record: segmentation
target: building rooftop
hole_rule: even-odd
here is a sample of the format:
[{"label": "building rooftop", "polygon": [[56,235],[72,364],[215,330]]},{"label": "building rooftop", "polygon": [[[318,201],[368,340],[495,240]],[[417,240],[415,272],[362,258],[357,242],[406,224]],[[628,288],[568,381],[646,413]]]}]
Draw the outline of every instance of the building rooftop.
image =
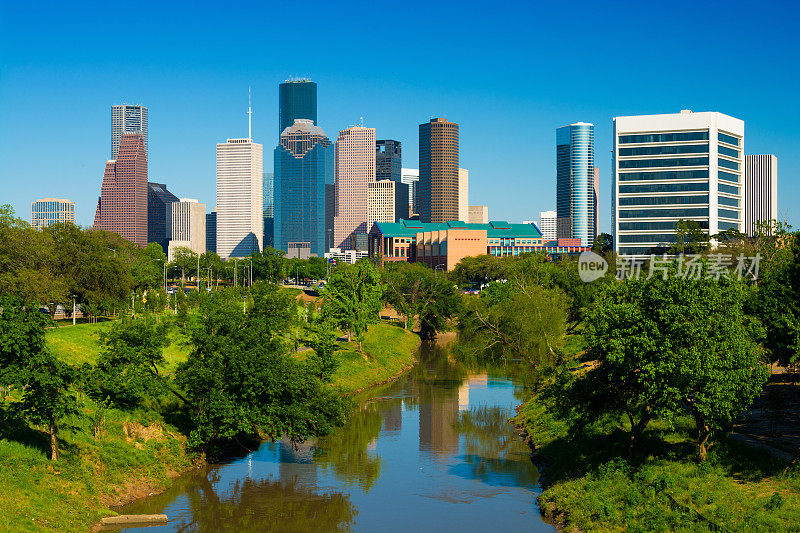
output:
[{"label": "building rooftop", "polygon": [[425,223],[415,220],[402,220],[392,223],[376,222],[375,225],[384,236],[413,237],[419,232],[434,231],[457,230],[463,229],[472,230],[487,230],[487,238],[518,238],[541,238],[542,234],[535,224],[511,224],[506,221],[491,221],[487,224],[467,223],[460,221],[452,221],[444,223]]},{"label": "building rooftop", "polygon": [[281,134],[281,136],[293,133],[308,133],[314,135],[319,135],[323,137],[327,137],[324,131],[320,127],[315,125],[313,121],[308,119],[295,119],[293,125],[285,128]]}]

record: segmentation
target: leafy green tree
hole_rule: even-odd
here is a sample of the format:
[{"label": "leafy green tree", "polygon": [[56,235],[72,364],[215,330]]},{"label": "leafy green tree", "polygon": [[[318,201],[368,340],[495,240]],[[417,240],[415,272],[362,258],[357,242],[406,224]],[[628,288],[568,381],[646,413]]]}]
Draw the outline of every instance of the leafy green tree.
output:
[{"label": "leafy green tree", "polygon": [[209,272],[203,275],[210,276],[209,286],[218,286],[218,281],[222,276],[224,268],[224,264],[219,255],[214,252],[208,252],[208,251],[200,255],[200,260],[201,268]]},{"label": "leafy green tree", "polygon": [[608,286],[588,312],[586,334],[589,353],[599,364],[579,380],[574,400],[585,421],[610,413],[626,417],[630,433],[630,454],[634,452],[647,425],[657,416],[669,420],[678,412],[688,412],[696,422],[699,458],[704,461],[712,433],[730,426],[734,418],[747,408],[762,388],[768,376],[768,367],[761,363],[743,309],[745,286],[737,281],[672,277],[641,280],[630,280]]},{"label": "leafy green tree", "polygon": [[32,423],[44,427],[50,438],[51,458],[54,462],[59,459],[58,432],[64,418],[76,412],[76,399],[69,389],[74,377],[70,368],[45,350],[35,354],[28,360],[24,370],[23,378],[24,384],[22,398],[18,406],[22,414]]},{"label": "leafy green tree", "polygon": [[164,365],[163,349],[170,344],[168,333],[169,327],[166,322],[158,322],[152,318],[136,319],[124,318],[113,323],[108,329],[101,332],[100,339],[103,350],[98,360],[95,375],[95,397],[101,399],[109,397],[118,406],[130,408],[141,405],[145,400],[159,395],[166,388],[158,368]]},{"label": "leafy green tree", "polygon": [[352,265],[345,264],[339,265],[329,279],[322,296],[323,302],[323,317],[332,321],[348,334],[348,342],[354,334],[359,343],[359,350],[363,351],[362,342],[369,325],[376,323],[381,307],[381,298],[382,290],[380,275],[374,266],[367,260],[361,260]]},{"label": "leafy green tree", "polygon": [[261,436],[275,440],[285,436],[293,442],[300,442],[309,437],[327,434],[332,427],[343,423],[346,411],[344,401],[333,388],[319,377],[319,367],[311,362],[298,359],[290,351],[284,336],[290,327],[295,301],[272,285],[258,290],[256,284],[252,294],[252,305],[242,314],[241,301],[220,291],[201,300],[199,310],[190,330],[190,339],[193,347],[187,361],[180,366],[175,377],[193,408],[191,413],[193,428],[190,437],[191,444],[204,446],[219,440],[235,440],[243,436]]},{"label": "leafy green tree", "polygon": [[612,252],[613,252],[613,238],[610,234],[606,233],[600,233],[594,240],[592,247],[592,251],[600,255],[604,256]]},{"label": "leafy green tree", "polygon": [[254,252],[251,257],[253,263],[254,279],[277,283],[285,278],[288,261],[284,256],[285,252],[268,246],[262,252]]},{"label": "leafy green tree", "polygon": [[449,274],[450,279],[460,287],[467,287],[475,285],[482,285],[492,281],[506,279],[508,276],[508,268],[514,258],[500,258],[490,255],[481,255],[477,256],[469,256],[462,259]]},{"label": "leafy green tree", "polygon": [[669,248],[669,253],[674,254],[699,254],[710,249],[710,240],[708,234],[699,225],[695,220],[680,219],[675,226],[677,242]]},{"label": "leafy green tree", "polygon": [[181,270],[181,287],[185,286],[185,273],[187,269],[196,271],[197,266],[198,256],[194,251],[186,247],[177,247],[174,252],[174,255],[172,265]]},{"label": "leafy green tree", "polygon": [[47,323],[44,316],[31,306],[22,306],[18,300],[4,299],[1,303],[0,322],[0,385],[18,387],[22,392],[22,398],[15,406],[31,423],[43,427],[50,438],[51,459],[55,461],[59,459],[58,433],[62,420],[75,410],[75,399],[69,390],[73,377],[69,367],[55,358],[47,351],[44,334]]}]

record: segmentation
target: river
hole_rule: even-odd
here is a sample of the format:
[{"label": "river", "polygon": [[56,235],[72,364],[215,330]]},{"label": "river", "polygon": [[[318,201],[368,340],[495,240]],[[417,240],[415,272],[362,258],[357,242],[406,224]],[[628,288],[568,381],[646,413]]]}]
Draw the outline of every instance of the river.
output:
[{"label": "river", "polygon": [[265,443],[246,457],[192,471],[176,479],[173,485],[165,492],[117,509],[121,514],[165,513],[170,520],[167,526],[124,529],[152,533],[160,531],[255,531],[271,532],[342,531],[384,532],[553,531],[553,527],[542,521],[536,503],[538,472],[530,460],[530,451],[507,421],[521,401],[520,388],[512,379],[479,370],[467,370],[452,360],[446,347],[425,343],[420,352],[420,361],[410,373],[391,384],[369,391],[346,426],[332,435],[294,447],[288,442]]}]

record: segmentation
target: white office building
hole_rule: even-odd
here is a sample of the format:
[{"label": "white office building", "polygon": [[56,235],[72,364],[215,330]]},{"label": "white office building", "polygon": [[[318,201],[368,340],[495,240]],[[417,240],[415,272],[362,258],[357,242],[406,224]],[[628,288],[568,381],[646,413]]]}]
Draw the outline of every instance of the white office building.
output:
[{"label": "white office building", "polygon": [[368,183],[367,227],[367,234],[370,230],[375,222],[396,222],[395,215],[396,211],[395,209],[396,191],[397,183],[389,178]]},{"label": "white office building", "polygon": [[458,220],[460,221],[467,222],[469,217],[468,195],[469,175],[469,171],[466,169],[459,168],[458,173]]},{"label": "white office building", "polygon": [[168,232],[170,236],[170,243],[168,247],[168,260],[172,261],[174,257],[174,250],[178,247],[188,248],[199,255],[206,252],[206,205],[195,199],[183,198],[170,204],[170,212]]},{"label": "white office building", "polygon": [[557,212],[554,210],[547,210],[549,211],[540,212],[538,227],[542,234],[542,240],[547,241],[556,240],[557,236]]},{"label": "white office building", "polygon": [[245,257],[262,250],[264,225],[263,214],[263,146],[247,138],[240,138],[217,144],[217,193],[216,198],[217,228],[217,253],[223,260],[232,257]]},{"label": "white office building", "polygon": [[753,236],[756,222],[764,222],[777,219],[778,215],[777,208],[777,157],[773,155],[745,155],[744,187],[744,232],[749,236]]},{"label": "white office building", "polygon": [[472,224],[489,224],[488,206],[468,206],[468,220],[465,222]]},{"label": "white office building", "polygon": [[417,200],[417,196],[419,177],[419,169],[401,168],[401,183],[407,184],[409,188],[409,212],[417,215],[419,212]]},{"label": "white office building", "polygon": [[123,104],[112,106],[111,143],[111,155],[110,159],[116,160],[120,141],[123,133],[141,133],[144,141],[145,151],[149,158],[148,147],[148,108],[140,105],[131,105]]},{"label": "white office building", "polygon": [[614,146],[612,157],[612,226],[615,250],[618,254],[643,255],[663,253],[676,241],[675,226],[680,219],[695,220],[710,236],[731,228],[743,231],[742,199],[744,134],[744,121],[720,113],[684,111],[672,114],[617,117],[613,120]]}]

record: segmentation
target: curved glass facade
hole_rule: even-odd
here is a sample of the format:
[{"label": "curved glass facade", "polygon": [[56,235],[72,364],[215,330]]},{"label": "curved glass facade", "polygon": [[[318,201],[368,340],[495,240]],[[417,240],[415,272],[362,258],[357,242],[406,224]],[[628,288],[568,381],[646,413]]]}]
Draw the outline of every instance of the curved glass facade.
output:
[{"label": "curved glass facade", "polygon": [[584,246],[591,246],[595,237],[594,232],[596,215],[594,194],[595,196],[594,125],[585,123],[577,123],[557,128],[556,133],[557,194],[557,235],[561,238],[579,238]]}]

